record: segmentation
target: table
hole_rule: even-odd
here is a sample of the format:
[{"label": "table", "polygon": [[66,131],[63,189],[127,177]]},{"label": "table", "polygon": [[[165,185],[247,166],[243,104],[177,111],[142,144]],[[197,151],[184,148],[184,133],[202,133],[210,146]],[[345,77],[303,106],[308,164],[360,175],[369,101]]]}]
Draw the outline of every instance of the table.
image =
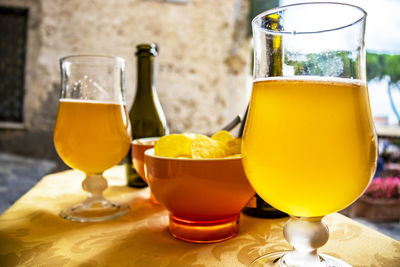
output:
[{"label": "table", "polygon": [[[0,217],[0,266],[179,266],[211,267],[216,266],[247,266],[254,258],[269,252],[290,248],[283,238],[282,227],[286,219],[262,219],[241,215],[240,232],[235,238],[223,242],[210,244],[193,244],[177,240],[170,236],[167,230],[168,214],[162,207],[151,204],[148,198],[149,189],[136,189],[125,187],[123,167],[117,166],[105,172],[110,187],[105,192],[105,196],[111,200],[130,203],[131,211],[123,217],[102,223],[79,223],[67,221],[60,218],[58,214],[63,207],[85,199],[85,193],[79,188],[84,176],[81,172],[70,170],[45,176],[39,183],[22,197]],[[375,266],[396,267],[400,266],[400,243],[393,239],[364,226],[340,214],[331,214],[324,219],[331,231],[330,239],[320,252],[341,258],[354,266]]]}]

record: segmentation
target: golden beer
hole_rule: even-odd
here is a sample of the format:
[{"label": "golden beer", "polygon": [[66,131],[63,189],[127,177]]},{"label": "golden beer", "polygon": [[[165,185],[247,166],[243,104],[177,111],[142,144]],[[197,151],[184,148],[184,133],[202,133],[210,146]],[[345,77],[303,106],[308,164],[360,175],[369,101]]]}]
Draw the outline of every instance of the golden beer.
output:
[{"label": "golden beer", "polygon": [[314,77],[301,79],[297,78],[290,79],[282,77],[254,81],[248,119],[242,145],[243,161],[246,175],[257,192],[264,200],[276,208],[291,215],[309,217],[326,215],[343,209],[359,197],[367,186],[375,171],[377,148],[377,141],[372,121],[366,84],[359,80],[343,79],[327,79]]},{"label": "golden beer", "polygon": [[88,174],[100,173],[109,168],[117,164],[127,153],[129,149],[131,140],[131,130],[124,105],[94,101],[67,99],[60,99],[57,118],[54,133],[54,144],[59,155],[67,165],[72,168],[80,170]]}]

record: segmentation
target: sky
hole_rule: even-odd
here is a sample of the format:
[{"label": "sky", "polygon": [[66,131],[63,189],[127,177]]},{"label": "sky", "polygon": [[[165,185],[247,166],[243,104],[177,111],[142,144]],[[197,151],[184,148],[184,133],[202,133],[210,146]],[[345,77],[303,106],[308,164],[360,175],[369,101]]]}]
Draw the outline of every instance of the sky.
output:
[{"label": "sky", "polygon": [[[364,9],[367,13],[366,35],[365,37],[366,47],[368,51],[374,51],[382,53],[384,52],[392,54],[400,54],[400,0],[337,0],[337,2],[347,3],[358,6]],[[281,0],[281,5],[305,2],[314,2],[316,1],[304,0]],[[333,1],[321,0],[317,0],[320,2],[331,2]]]},{"label": "sky", "polygon": [[[336,2],[346,3],[358,6],[364,9],[367,13],[367,17],[365,41],[367,51],[377,53],[396,54],[400,54],[400,0],[336,0]],[[388,118],[389,124],[397,124],[397,120],[391,108],[389,98],[387,91],[387,81],[377,82],[379,81],[373,81],[368,84],[372,112],[373,116],[385,116]],[[398,111],[400,112],[400,89],[392,91]],[[281,0],[281,5],[284,5],[303,2],[314,2],[316,1],[304,0]],[[328,0],[317,0],[320,2],[333,2]]]}]

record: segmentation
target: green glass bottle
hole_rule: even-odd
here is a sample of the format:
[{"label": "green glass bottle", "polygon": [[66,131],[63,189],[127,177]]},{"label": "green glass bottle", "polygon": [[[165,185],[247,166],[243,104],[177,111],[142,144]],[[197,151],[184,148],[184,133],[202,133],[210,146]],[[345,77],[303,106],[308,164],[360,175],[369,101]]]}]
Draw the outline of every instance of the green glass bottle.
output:
[{"label": "green glass bottle", "polygon": [[[248,203],[243,210],[243,214],[244,213],[251,216],[263,218],[279,218],[288,216],[287,214],[274,208],[263,200],[257,193]],[[282,47],[281,43],[282,41],[280,35],[277,35],[273,38],[265,41],[270,43],[267,46],[272,48],[270,55],[269,66],[268,65],[269,76],[282,76]],[[274,14],[274,15],[264,17],[264,24],[263,26],[269,29],[275,30],[279,29],[280,25],[280,20],[279,16]],[[248,109],[247,109],[239,131],[239,136],[242,136],[247,115]]]},{"label": "green glass bottle", "polygon": [[[158,53],[158,49],[157,44],[141,44],[137,46],[136,57],[137,55],[137,89],[135,98],[131,110],[130,108],[129,116],[132,127],[132,140],[139,138],[163,136],[169,133],[166,119],[159,100],[154,82],[154,59]],[[148,186],[139,175],[136,171],[133,166],[131,155],[131,151],[128,152],[126,163],[126,173],[128,186],[141,188]]]}]

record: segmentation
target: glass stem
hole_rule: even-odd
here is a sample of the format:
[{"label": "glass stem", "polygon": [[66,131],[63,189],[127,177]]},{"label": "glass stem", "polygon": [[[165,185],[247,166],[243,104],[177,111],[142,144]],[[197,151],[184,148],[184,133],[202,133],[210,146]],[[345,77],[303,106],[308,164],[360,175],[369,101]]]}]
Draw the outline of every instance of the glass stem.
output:
[{"label": "glass stem", "polygon": [[97,204],[97,205],[107,201],[104,197],[103,195],[103,191],[107,188],[108,184],[106,179],[105,179],[101,173],[96,173],[98,174],[88,174],[85,179],[82,183],[82,187],[87,193],[88,191],[88,198],[84,201],[84,205],[87,205],[92,207]]},{"label": "glass stem", "polygon": [[322,222],[322,217],[291,217],[284,226],[284,238],[293,246],[294,250],[285,254],[281,260],[284,266],[299,267],[306,267],[326,266],[323,259],[318,255],[317,250],[318,248],[323,246],[328,240],[329,236],[328,226]]}]

